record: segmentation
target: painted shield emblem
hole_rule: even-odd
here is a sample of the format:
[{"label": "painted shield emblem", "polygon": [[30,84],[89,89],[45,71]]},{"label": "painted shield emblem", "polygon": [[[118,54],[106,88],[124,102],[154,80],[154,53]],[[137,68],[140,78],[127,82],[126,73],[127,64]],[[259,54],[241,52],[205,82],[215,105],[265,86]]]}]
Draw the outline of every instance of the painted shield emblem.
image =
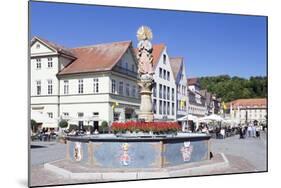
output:
[{"label": "painted shield emblem", "polygon": [[120,161],[122,165],[127,166],[129,165],[130,161],[130,157],[128,152],[129,148],[129,144],[127,143],[123,143],[121,146],[122,149],[122,153],[120,157]]},{"label": "painted shield emblem", "polygon": [[81,161],[82,157],[81,143],[80,142],[76,142],[75,144],[74,151],[74,157],[75,161]]},{"label": "painted shield emblem", "polygon": [[183,161],[190,161],[192,152],[193,150],[193,146],[189,143],[191,142],[184,142],[183,146],[181,148],[182,157]]}]

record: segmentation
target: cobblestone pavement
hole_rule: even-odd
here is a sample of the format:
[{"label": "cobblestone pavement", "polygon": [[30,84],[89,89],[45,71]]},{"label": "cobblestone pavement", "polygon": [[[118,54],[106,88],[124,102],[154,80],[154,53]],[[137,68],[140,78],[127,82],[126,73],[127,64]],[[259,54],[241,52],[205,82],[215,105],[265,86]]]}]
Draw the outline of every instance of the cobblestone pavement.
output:
[{"label": "cobblestone pavement", "polygon": [[42,165],[45,163],[46,163],[58,160],[65,158],[66,154],[66,144],[62,144],[57,142],[31,142],[31,164],[32,166],[37,165]]},{"label": "cobblestone pavement", "polygon": [[224,139],[212,139],[211,142],[211,151],[215,153],[220,152],[221,152],[228,156],[234,156],[231,158],[235,158],[240,157],[244,160],[245,160],[255,167],[255,171],[265,171],[267,166],[267,158],[266,160],[267,154],[266,156],[267,148],[266,139],[266,135],[264,132],[261,134],[261,138],[251,138],[239,139],[238,135]]}]

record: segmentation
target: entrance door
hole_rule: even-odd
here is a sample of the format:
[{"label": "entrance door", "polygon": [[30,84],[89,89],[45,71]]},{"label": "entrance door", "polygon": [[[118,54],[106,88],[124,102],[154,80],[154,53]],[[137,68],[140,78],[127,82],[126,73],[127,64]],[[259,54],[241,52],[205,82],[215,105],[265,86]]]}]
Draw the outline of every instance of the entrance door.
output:
[{"label": "entrance door", "polygon": [[82,130],[83,132],[84,128],[83,121],[79,121],[78,124],[80,132]]},{"label": "entrance door", "polygon": [[94,132],[95,131],[97,131],[95,130],[99,131],[98,121],[93,121]]}]

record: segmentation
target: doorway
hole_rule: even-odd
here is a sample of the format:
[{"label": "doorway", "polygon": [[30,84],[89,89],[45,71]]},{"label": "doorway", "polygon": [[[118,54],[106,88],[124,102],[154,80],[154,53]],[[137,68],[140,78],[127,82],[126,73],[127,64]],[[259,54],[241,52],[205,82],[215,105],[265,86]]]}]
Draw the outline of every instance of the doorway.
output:
[{"label": "doorway", "polygon": [[98,121],[93,121],[94,132],[95,131],[97,131],[95,130],[99,131],[99,128]]}]

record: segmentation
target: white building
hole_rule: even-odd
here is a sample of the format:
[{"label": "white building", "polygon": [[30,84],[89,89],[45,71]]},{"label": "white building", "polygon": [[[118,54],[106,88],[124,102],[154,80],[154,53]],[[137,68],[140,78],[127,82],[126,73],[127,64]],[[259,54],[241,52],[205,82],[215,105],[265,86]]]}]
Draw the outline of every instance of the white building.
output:
[{"label": "white building", "polygon": [[153,45],[153,53],[152,51],[153,59],[153,67],[155,72],[154,77],[155,85],[153,91],[152,99],[153,103],[154,119],[157,120],[161,120],[166,119],[175,120],[177,111],[176,106],[176,84],[170,62],[170,59],[167,53],[167,48],[164,44],[160,44],[158,45]]},{"label": "white building", "polygon": [[265,123],[267,118],[267,102],[266,98],[254,98],[250,99],[238,99],[227,103],[228,110],[230,118],[236,122],[241,123],[252,122],[256,121],[259,123]]},{"label": "white building", "polygon": [[137,65],[131,41],[118,42],[68,49],[35,36],[31,42],[30,82],[31,90],[31,111],[37,111],[43,114],[47,114],[50,118],[59,119],[59,118],[70,119],[70,123],[82,125],[92,125],[96,128],[100,125],[103,120],[109,122],[116,120],[124,120],[136,117],[136,111],[139,107],[140,102],[138,93],[137,80]]},{"label": "white building", "polygon": [[188,108],[188,114],[193,115],[198,117],[202,117],[206,115],[207,115],[207,111],[206,100],[200,93],[200,86],[199,82],[197,78],[190,78],[186,81],[188,81],[188,97],[189,101]]},{"label": "white building", "polygon": [[182,57],[176,57],[174,58],[170,58],[170,61],[172,69],[176,84],[176,94],[177,92],[176,98],[177,96],[176,102],[177,100],[176,104],[177,112],[176,111],[177,116],[176,118],[178,119],[187,115],[188,113],[188,87],[186,71],[184,62]]}]

